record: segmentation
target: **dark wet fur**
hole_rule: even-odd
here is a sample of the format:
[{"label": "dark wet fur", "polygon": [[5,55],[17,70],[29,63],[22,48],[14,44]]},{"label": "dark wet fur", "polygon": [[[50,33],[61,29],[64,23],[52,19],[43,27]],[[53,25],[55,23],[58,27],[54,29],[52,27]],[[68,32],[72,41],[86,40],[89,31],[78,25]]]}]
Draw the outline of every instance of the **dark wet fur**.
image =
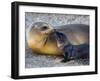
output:
[{"label": "dark wet fur", "polygon": [[82,58],[88,58],[89,56],[89,45],[88,44],[74,45],[68,44],[70,45],[65,45],[63,49],[65,56],[67,55],[69,59],[71,58],[75,59],[80,58],[84,57]]},{"label": "dark wet fur", "polygon": [[60,43],[64,43],[68,40],[67,39],[66,35],[60,32],[55,31],[55,34],[56,38],[59,42]]}]

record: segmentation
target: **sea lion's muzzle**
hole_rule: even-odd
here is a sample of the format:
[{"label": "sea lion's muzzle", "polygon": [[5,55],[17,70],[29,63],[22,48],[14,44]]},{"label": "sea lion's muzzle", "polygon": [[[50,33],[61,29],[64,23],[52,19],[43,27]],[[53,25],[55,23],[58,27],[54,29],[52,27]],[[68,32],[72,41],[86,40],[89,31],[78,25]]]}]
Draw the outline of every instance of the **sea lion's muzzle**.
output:
[{"label": "sea lion's muzzle", "polygon": [[55,32],[56,31],[52,28],[49,29],[44,31],[41,31],[41,34],[50,35],[50,34]]}]

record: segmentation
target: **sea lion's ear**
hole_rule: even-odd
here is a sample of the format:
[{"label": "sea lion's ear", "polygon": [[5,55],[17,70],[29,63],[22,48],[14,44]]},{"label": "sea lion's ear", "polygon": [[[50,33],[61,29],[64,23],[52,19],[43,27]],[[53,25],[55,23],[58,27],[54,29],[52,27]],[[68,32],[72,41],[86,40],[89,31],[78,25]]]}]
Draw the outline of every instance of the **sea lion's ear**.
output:
[{"label": "sea lion's ear", "polygon": [[36,26],[32,23],[33,24],[30,24],[29,28],[31,32],[35,27]]},{"label": "sea lion's ear", "polygon": [[35,32],[40,31],[40,27],[36,26],[38,25],[33,24],[31,28],[31,30]]},{"label": "sea lion's ear", "polygon": [[35,28],[33,29],[37,28],[37,25],[33,24],[32,27],[33,28]]}]

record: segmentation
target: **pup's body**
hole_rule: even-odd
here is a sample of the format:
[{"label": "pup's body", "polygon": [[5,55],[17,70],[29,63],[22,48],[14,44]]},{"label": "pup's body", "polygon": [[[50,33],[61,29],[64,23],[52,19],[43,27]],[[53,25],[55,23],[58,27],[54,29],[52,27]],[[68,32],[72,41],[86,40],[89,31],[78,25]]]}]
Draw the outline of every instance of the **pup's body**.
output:
[{"label": "pup's body", "polygon": [[74,59],[85,58],[89,59],[89,45],[88,44],[74,45],[69,44],[69,45],[64,46],[63,51],[63,53],[64,59],[61,61],[64,62]]}]

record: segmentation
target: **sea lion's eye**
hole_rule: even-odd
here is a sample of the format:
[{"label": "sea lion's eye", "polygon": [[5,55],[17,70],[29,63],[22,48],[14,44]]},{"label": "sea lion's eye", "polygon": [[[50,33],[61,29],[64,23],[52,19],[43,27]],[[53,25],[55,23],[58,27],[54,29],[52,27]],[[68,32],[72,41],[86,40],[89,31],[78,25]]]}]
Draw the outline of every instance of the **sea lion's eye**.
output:
[{"label": "sea lion's eye", "polygon": [[49,28],[46,26],[44,26],[40,29],[43,30],[47,30]]}]

